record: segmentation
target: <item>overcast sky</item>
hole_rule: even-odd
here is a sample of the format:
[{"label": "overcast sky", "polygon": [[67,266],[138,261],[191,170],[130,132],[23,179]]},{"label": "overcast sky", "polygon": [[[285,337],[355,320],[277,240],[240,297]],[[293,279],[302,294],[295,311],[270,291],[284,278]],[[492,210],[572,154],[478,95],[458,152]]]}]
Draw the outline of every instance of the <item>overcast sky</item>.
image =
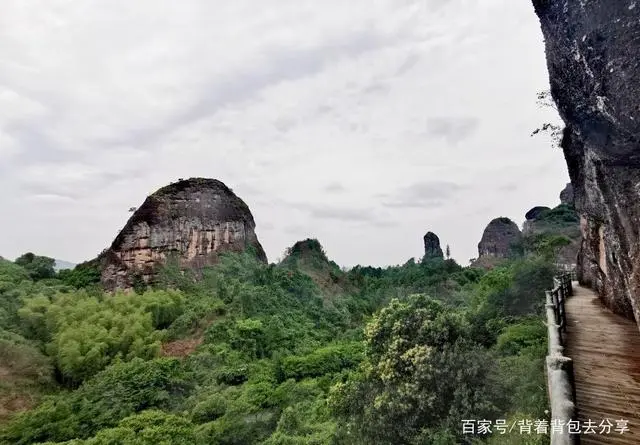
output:
[{"label": "overcast sky", "polygon": [[451,246],[452,256],[464,265],[477,254],[477,244],[488,221],[502,215],[522,224],[525,212],[534,205],[555,205],[568,177],[562,153],[544,136],[530,138],[530,132],[543,122],[558,122],[555,112],[536,105],[536,92],[548,89],[542,34],[529,0],[135,0],[2,0],[0,28],[0,255],[13,259],[26,250],[74,262],[90,259],[108,245],[129,218],[128,207],[139,206],[148,194],[178,178],[209,177],[223,181],[249,205],[257,224],[257,233],[271,262],[279,258],[286,247],[305,237],[318,237],[330,257],[343,266],[400,264],[423,254],[422,237],[430,229]]}]

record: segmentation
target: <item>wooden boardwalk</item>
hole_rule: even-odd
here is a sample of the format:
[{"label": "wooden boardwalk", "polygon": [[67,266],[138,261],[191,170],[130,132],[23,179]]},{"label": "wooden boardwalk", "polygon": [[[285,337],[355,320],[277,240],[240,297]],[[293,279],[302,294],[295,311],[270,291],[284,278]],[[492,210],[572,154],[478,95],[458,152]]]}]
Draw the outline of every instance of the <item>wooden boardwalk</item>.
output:
[{"label": "wooden boardwalk", "polygon": [[[595,430],[596,434],[584,434],[580,435],[581,445],[603,444],[640,445],[640,333],[636,323],[614,314],[604,307],[594,292],[573,282],[574,295],[566,300],[567,328],[565,355],[573,359],[578,418],[583,429],[587,421],[592,420],[597,426]],[[616,420],[628,420],[629,431],[622,434],[615,431]],[[602,429],[599,425],[607,418],[613,424],[610,434],[599,434]]]}]

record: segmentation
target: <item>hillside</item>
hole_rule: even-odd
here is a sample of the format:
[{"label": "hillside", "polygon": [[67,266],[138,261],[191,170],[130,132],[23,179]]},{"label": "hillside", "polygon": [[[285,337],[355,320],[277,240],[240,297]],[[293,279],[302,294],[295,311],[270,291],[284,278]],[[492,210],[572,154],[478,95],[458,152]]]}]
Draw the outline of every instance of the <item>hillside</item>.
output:
[{"label": "hillside", "polygon": [[[487,273],[459,266],[452,260],[439,259],[385,268],[358,266],[345,273],[328,258],[318,240],[308,239],[294,244],[281,264],[265,264],[249,252],[221,252],[218,263],[193,272],[178,261],[168,261],[158,269],[154,285],[131,293],[104,294],[98,287],[97,263],[87,263],[49,278],[32,277],[25,267],[5,260],[0,265],[0,353],[3,379],[0,394],[4,409],[0,416],[0,444],[15,445],[39,443],[77,445],[153,443],[149,438],[161,437],[173,444],[256,444],[413,443],[419,438],[442,438],[440,443],[452,445],[462,439],[456,420],[461,415],[543,417],[546,406],[543,367],[546,333],[540,317],[542,290],[550,286],[553,269],[541,257],[511,262]],[[471,403],[453,396],[463,389],[479,401]],[[416,357],[427,344],[433,351],[431,358]],[[408,394],[399,389],[418,383],[420,389]],[[373,396],[385,401],[379,410],[374,406]],[[442,376],[431,382],[428,369]],[[390,406],[408,406],[403,410],[387,411]],[[416,419],[408,424],[398,419]]]},{"label": "hillside", "polygon": [[523,226],[523,244],[525,251],[532,252],[552,249],[549,254],[554,256],[557,263],[571,266],[576,264],[581,242],[581,235],[579,217],[575,209],[566,204],[561,204],[552,209],[547,208],[529,217]]},{"label": "hillside", "polygon": [[287,249],[285,258],[280,262],[279,266],[289,269],[299,271],[310,277],[326,297],[331,297],[348,293],[352,288],[349,283],[346,275],[335,262],[329,260],[320,242],[316,239],[308,239],[296,242],[293,246]]}]

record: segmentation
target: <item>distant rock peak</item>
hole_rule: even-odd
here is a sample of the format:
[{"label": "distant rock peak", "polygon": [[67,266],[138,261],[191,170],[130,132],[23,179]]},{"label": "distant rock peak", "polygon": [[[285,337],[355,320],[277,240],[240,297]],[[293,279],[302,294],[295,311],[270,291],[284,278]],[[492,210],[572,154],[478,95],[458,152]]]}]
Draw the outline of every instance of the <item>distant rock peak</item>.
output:
[{"label": "distant rock peak", "polygon": [[424,259],[440,259],[444,258],[444,255],[440,245],[440,241],[438,236],[434,233],[429,231],[424,235],[423,239],[425,255],[424,254]]},{"label": "distant rock peak", "polygon": [[308,238],[304,240],[298,241],[292,246],[286,250],[286,255],[283,261],[287,261],[294,258],[303,259],[317,258],[322,262],[330,262],[323,247],[317,239]]}]

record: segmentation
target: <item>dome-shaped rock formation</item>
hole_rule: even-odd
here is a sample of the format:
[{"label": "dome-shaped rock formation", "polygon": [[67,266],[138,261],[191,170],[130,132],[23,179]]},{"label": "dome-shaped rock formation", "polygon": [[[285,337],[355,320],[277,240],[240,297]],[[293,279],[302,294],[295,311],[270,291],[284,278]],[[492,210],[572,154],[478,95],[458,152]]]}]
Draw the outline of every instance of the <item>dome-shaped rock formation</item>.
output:
[{"label": "dome-shaped rock formation", "polygon": [[193,178],[177,182],[162,188],[147,198],[131,217],[110,247],[101,255],[102,283],[107,290],[130,288],[136,278],[148,283],[152,281],[157,267],[171,255],[176,256],[182,266],[197,269],[216,262],[216,253],[224,251],[242,251],[251,247],[260,260],[266,262],[266,255],[255,234],[255,223],[248,206],[223,183],[214,179]]},{"label": "dome-shaped rock formation", "polygon": [[516,223],[505,217],[500,217],[493,220],[488,224],[478,245],[479,258],[484,257],[507,258],[514,256],[515,250],[522,239],[522,234]]}]

